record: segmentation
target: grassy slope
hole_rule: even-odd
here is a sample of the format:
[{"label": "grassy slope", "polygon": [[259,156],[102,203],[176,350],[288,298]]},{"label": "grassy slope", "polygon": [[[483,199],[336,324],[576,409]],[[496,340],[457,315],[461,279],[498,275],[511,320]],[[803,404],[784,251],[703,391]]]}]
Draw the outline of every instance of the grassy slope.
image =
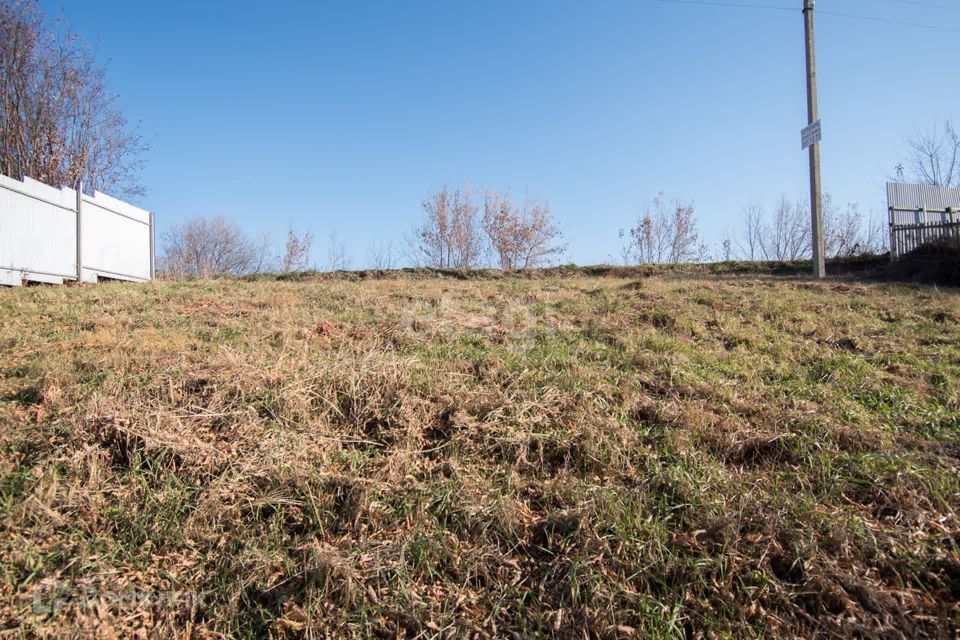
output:
[{"label": "grassy slope", "polygon": [[[289,636],[603,637],[836,636],[953,637],[960,628],[960,391],[960,297],[955,290],[835,282],[819,284],[770,278],[551,278],[545,279],[170,283],[0,290],[0,627],[28,634],[149,630],[154,636]],[[195,607],[112,605],[93,610],[71,600],[55,615],[33,615],[30,598],[58,581],[77,588],[199,591],[204,599]]]}]

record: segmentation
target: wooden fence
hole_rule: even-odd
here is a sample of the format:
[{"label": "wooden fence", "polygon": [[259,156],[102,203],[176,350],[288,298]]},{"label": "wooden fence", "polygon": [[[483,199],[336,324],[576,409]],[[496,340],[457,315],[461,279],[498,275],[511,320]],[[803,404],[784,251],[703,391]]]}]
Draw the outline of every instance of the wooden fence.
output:
[{"label": "wooden fence", "polygon": [[891,260],[895,260],[924,244],[940,239],[955,239],[960,241],[960,190],[937,186],[888,183],[887,187],[888,197]]}]

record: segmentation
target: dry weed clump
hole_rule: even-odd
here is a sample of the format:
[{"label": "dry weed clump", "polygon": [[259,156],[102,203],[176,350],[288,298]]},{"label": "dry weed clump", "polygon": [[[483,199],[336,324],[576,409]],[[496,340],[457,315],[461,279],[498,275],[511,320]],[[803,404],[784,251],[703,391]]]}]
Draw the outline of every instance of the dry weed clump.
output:
[{"label": "dry weed clump", "polygon": [[737,279],[608,272],[599,277],[560,271],[537,278],[451,279],[443,277],[170,282],[0,291],[0,506],[0,625],[18,636],[257,637],[597,637],[810,637],[952,638],[960,632],[960,299],[952,290],[851,282],[815,283],[759,277]]}]

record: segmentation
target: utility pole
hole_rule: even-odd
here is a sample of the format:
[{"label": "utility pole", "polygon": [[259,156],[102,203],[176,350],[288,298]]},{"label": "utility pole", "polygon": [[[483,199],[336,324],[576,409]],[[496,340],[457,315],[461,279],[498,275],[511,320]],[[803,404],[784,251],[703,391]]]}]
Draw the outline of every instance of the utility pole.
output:
[{"label": "utility pole", "polygon": [[[812,226],[812,257],[814,278],[821,279],[825,277],[824,237],[821,187],[819,135],[809,147],[810,194]],[[815,0],[803,0],[803,9],[805,32],[807,97],[808,115],[808,125],[812,126],[819,121],[817,91],[814,26],[814,12]]]}]

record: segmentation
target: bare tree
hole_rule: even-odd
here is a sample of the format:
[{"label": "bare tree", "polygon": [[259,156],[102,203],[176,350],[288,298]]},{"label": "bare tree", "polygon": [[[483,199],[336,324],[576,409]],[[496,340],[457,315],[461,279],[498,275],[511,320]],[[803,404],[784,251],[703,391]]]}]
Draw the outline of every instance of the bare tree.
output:
[{"label": "bare tree", "polygon": [[935,127],[931,132],[918,133],[908,140],[906,156],[896,168],[897,179],[902,181],[905,177],[922,184],[951,187],[960,187],[960,136],[951,121],[947,120],[941,132]]},{"label": "bare tree", "polygon": [[174,277],[209,277],[226,274],[240,275],[259,272],[268,268],[270,249],[269,236],[263,233],[256,239],[250,238],[236,223],[224,217],[210,219],[198,217],[177,225],[163,235],[160,263],[161,272]]},{"label": "bare tree", "polygon": [[866,217],[856,203],[849,203],[843,211],[832,206],[829,196],[825,195],[824,220],[826,254],[831,257],[846,257],[880,252],[884,250],[886,229],[883,221],[875,216]]},{"label": "bare tree", "polygon": [[[675,263],[696,261],[706,256],[706,248],[700,241],[695,218],[695,209],[692,203],[685,203],[676,199],[669,206],[665,201],[661,192],[639,217],[635,226],[629,230],[629,236],[623,250],[624,261],[638,263]],[[621,232],[621,237],[627,238],[627,234]]]},{"label": "bare tree", "polygon": [[736,241],[738,251],[743,258],[752,261],[757,260],[761,252],[760,238],[763,231],[764,218],[763,208],[759,205],[751,204],[744,211],[744,236],[742,241]]},{"label": "bare tree", "polygon": [[[762,207],[751,204],[745,211],[742,238],[736,242],[739,257],[751,260],[757,259],[791,261],[809,258],[812,250],[809,208],[804,201],[792,202],[783,196],[769,221]],[[849,203],[843,211],[835,207],[829,194],[824,194],[824,219],[826,256],[841,257],[881,252],[885,242],[885,223],[878,218],[864,216],[856,203]]]},{"label": "bare tree", "polygon": [[812,250],[810,217],[808,205],[802,202],[791,203],[784,195],[774,212],[771,220],[763,225],[759,234],[759,246],[764,260],[794,261],[809,257]]},{"label": "bare tree", "polygon": [[392,269],[394,265],[393,246],[392,241],[375,241],[367,248],[367,262],[370,268],[377,270],[385,270]]},{"label": "bare tree", "polygon": [[342,271],[348,269],[350,261],[345,245],[339,241],[337,231],[333,230],[329,233],[328,240],[326,271]]},{"label": "bare tree", "polygon": [[275,270],[277,262],[273,249],[273,245],[270,232],[262,229],[255,237],[249,239],[249,245],[252,249],[253,253],[253,259],[247,272],[254,274],[267,272]]},{"label": "bare tree", "polygon": [[724,262],[728,262],[732,260],[733,256],[733,241],[728,237],[723,240],[721,244],[720,251],[722,258]]},{"label": "bare tree", "polygon": [[309,259],[309,255],[313,240],[312,234],[308,232],[298,236],[293,229],[288,229],[287,237],[280,267],[281,272],[286,273],[305,270]]},{"label": "bare tree", "polygon": [[876,215],[872,211],[864,225],[862,235],[862,245],[864,253],[868,253],[879,254],[889,250],[888,223],[886,214]]},{"label": "bare tree", "polygon": [[431,195],[421,204],[426,218],[420,225],[414,228],[412,235],[409,239],[412,256],[417,263],[436,268],[470,269],[478,265],[483,253],[483,243],[478,221],[477,208],[473,203],[469,193],[459,190],[450,190],[445,186],[440,192]]},{"label": "bare tree", "polygon": [[499,262],[500,267],[507,270],[535,268],[548,262],[550,258],[563,252],[566,247],[559,243],[563,235],[552,217],[548,204],[528,199],[521,208],[513,203],[509,194],[497,195],[488,194],[485,199],[482,227]]},{"label": "bare tree", "polygon": [[830,257],[844,257],[854,255],[860,251],[861,230],[863,218],[856,203],[851,203],[842,211],[834,206],[826,194],[824,200],[824,242],[825,254]]},{"label": "bare tree", "polygon": [[45,25],[46,18],[34,2],[23,0],[0,0],[0,173],[17,178],[27,176],[55,186],[76,186],[82,179],[86,188],[133,196],[144,191],[135,179],[145,147],[139,134],[131,128],[117,103],[117,97],[106,89],[104,68],[96,64],[90,50],[71,31],[59,36]]}]

